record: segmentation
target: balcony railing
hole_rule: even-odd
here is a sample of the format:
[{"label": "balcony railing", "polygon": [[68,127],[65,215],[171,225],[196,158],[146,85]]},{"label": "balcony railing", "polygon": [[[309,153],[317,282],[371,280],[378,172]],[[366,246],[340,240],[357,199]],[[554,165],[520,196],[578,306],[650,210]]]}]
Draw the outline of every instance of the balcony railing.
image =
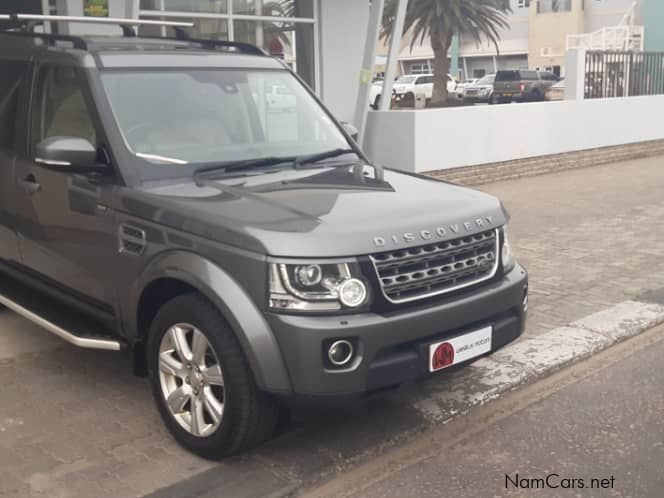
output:
[{"label": "balcony railing", "polygon": [[539,0],[537,3],[537,13],[547,13],[568,12],[572,12],[572,0]]}]

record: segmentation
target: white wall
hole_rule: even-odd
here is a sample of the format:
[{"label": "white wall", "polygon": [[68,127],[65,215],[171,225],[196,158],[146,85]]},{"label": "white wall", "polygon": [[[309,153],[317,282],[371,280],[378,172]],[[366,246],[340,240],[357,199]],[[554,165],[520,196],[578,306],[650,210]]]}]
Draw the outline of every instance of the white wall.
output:
[{"label": "white wall", "polygon": [[411,111],[371,111],[369,115],[365,148],[370,158],[386,166],[413,172],[420,172],[518,159],[664,138],[664,95],[612,99],[530,103],[492,106],[481,106]]},{"label": "white wall", "polygon": [[357,0],[320,0],[319,16],[320,20],[321,55],[321,64],[324,69],[321,79],[321,95],[325,103],[337,118],[343,121],[352,122],[354,115],[359,86],[364,46],[369,18],[369,2]]}]

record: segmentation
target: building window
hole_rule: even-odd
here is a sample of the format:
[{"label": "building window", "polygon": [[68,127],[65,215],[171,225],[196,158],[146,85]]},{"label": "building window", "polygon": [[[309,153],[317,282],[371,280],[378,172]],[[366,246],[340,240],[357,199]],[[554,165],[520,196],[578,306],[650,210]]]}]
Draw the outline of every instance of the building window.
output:
[{"label": "building window", "polygon": [[572,10],[572,0],[539,0],[537,3],[537,7],[538,13],[546,13],[569,12]]},{"label": "building window", "polygon": [[[298,73],[311,87],[315,89],[317,55],[315,52],[317,31],[315,8],[316,0],[140,0],[140,17],[148,19],[180,20],[195,23],[193,36],[211,39],[247,42],[259,46],[271,55],[282,59]],[[141,34],[169,36],[173,32],[165,28],[142,27]]]},{"label": "building window", "polygon": [[416,63],[412,63],[410,67],[411,71],[411,74],[431,74],[432,70],[431,65],[429,60],[425,61]]},{"label": "building window", "polygon": [[517,8],[529,8],[531,3],[530,0],[518,0],[517,6],[519,7]]}]

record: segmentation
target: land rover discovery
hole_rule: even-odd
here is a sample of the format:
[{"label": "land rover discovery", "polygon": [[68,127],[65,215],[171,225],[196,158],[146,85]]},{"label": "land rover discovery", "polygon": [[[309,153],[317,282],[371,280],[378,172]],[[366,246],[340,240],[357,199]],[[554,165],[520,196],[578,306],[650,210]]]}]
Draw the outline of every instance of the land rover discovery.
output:
[{"label": "land rover discovery", "polygon": [[[133,21],[122,24],[126,37],[80,37],[34,33],[30,24],[0,34],[0,303],[79,347],[131,352],[135,373],[150,377],[156,404],[167,427],[183,446],[204,457],[217,458],[255,446],[273,434],[279,407],[297,401],[353,399],[416,379],[493,352],[522,334],[527,308],[527,272],[516,263],[507,237],[508,215],[498,199],[466,188],[373,165],[347,132],[288,67],[251,46],[238,43],[133,36]],[[277,110],[268,97],[276,87],[282,96]]]}]

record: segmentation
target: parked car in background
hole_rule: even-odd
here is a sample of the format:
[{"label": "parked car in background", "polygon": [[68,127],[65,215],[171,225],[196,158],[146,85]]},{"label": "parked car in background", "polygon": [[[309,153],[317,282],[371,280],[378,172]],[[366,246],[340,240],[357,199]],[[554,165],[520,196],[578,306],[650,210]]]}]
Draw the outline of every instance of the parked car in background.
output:
[{"label": "parked car in background", "polygon": [[467,87],[474,84],[478,82],[480,78],[475,78],[471,79],[467,79],[459,83],[458,84],[456,89],[459,93],[460,92]]},{"label": "parked car in background", "polygon": [[555,74],[547,72],[540,72],[532,70],[501,70],[496,73],[496,77],[494,83],[494,103],[504,103],[514,101],[518,102],[537,101],[542,101],[548,89],[560,79]]},{"label": "parked car in background", "polygon": [[464,101],[470,103],[483,103],[492,102],[495,76],[495,74],[489,74],[478,80],[474,83],[468,85],[463,88],[461,95]]},{"label": "parked car in background", "polygon": [[565,80],[561,80],[556,83],[547,91],[545,96],[546,100],[551,101],[557,101],[564,100],[565,96]]},{"label": "parked car in background", "polygon": [[370,91],[369,103],[370,107],[374,109],[378,109],[379,104],[384,82],[383,80],[375,80],[372,84]]},{"label": "parked car in background", "polygon": [[[433,74],[424,74],[422,75],[405,75],[398,79],[395,83],[393,92],[396,100],[400,102],[404,101],[409,102],[414,106],[416,98],[424,98],[427,102],[433,97]],[[456,96],[455,92],[457,85],[456,80],[448,73],[447,78],[448,82],[447,89],[451,97]]]}]

